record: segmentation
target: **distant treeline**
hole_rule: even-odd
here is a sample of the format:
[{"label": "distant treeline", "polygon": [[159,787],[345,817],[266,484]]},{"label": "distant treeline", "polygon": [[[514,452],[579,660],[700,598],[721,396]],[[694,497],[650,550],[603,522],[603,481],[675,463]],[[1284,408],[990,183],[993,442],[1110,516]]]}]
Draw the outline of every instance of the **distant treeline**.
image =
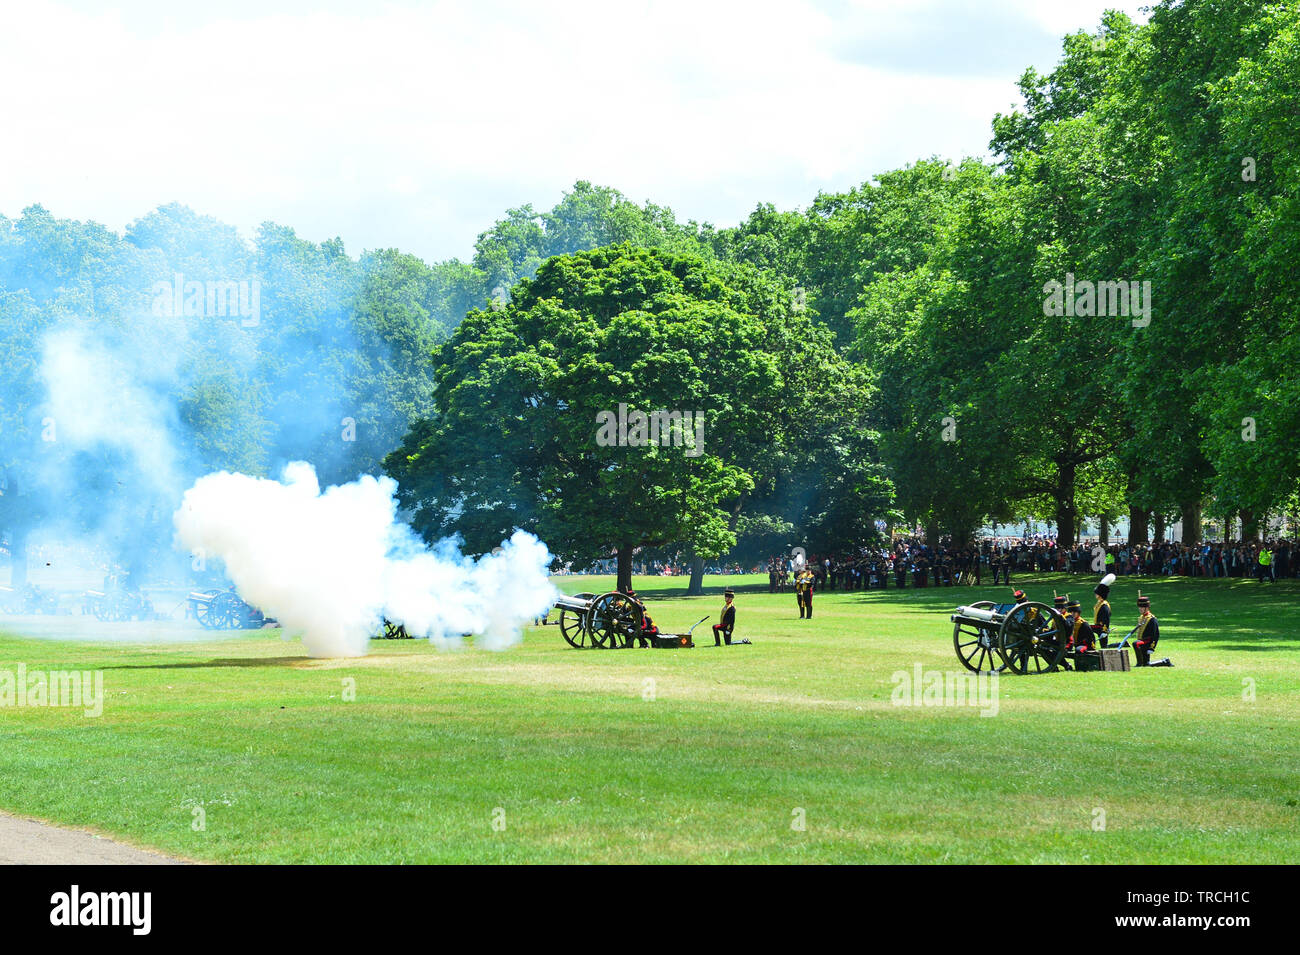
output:
[{"label": "distant treeline", "polygon": [[[734,500],[712,495],[709,542],[678,540],[706,554],[740,540],[756,555],[820,528],[822,548],[850,546],[873,531],[857,510],[964,539],[985,520],[1049,519],[1068,544],[1084,516],[1131,519],[1134,540],[1180,516],[1193,538],[1203,517],[1240,518],[1249,537],[1266,515],[1295,510],[1300,479],[1300,123],[1300,16],[1295,5],[1165,0],[1143,26],[1109,12],[1097,32],[1066,36],[1060,65],[1046,76],[1029,69],[1020,80],[1024,108],[992,119],[992,162],[926,159],[788,212],[764,203],[734,229],[676,219],[671,210],[580,181],[552,210],[512,209],[477,239],[472,260],[429,264],[393,249],[349,255],[340,240],[308,243],[283,226],[263,224],[249,244],[230,226],[170,204],[115,233],[96,224],[57,219],[38,205],[0,223],[0,531],[12,542],[55,517],[95,533],[116,499],[165,537],[165,493],[146,501],[123,488],[143,465],[121,441],[64,427],[51,412],[49,363],[64,349],[105,367],[103,401],[113,404],[114,373],[140,383],[133,406],[119,408],[168,436],[182,477],[222,468],[269,475],[292,458],[313,461],[327,483],[378,471],[396,447],[415,454],[438,431],[437,376],[505,328],[484,317],[459,334],[464,317],[502,311],[524,295],[513,321],[543,321],[540,289],[583,314],[577,287],[597,268],[676,277],[678,293],[782,322],[809,342],[829,373],[801,381],[800,407],[830,407],[845,429],[812,420],[800,441],[837,450],[833,468],[762,467],[754,446],[725,459]],[[608,246],[655,252],[560,265],[530,287],[545,262]],[[779,379],[798,350],[768,340]],[[426,528],[458,529],[455,502],[439,498],[444,515]],[[635,290],[616,299],[620,309],[660,308]],[[848,454],[869,455],[870,476],[845,469]],[[827,390],[849,381],[855,390],[846,404]],[[664,408],[706,408],[686,394]],[[411,475],[410,461],[389,459],[395,473]],[[668,544],[650,533],[637,546]],[[601,548],[623,544],[611,530]]]}]

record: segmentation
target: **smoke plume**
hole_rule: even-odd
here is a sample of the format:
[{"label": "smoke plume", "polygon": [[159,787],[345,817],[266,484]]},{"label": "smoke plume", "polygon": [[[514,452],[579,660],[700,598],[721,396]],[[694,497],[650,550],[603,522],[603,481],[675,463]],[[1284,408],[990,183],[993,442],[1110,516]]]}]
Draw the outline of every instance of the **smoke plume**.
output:
[{"label": "smoke plume", "polygon": [[443,645],[457,643],[463,635],[474,634],[482,646],[497,650],[519,642],[522,626],[550,605],[555,591],[548,578],[549,553],[543,543],[519,530],[499,550],[476,561],[460,554],[453,540],[427,548],[397,516],[396,485],[391,479],[367,476],[322,490],[312,465],[296,461],[285,468],[282,482],[222,471],[199,479],[185,495],[174,517],[178,543],[208,558],[219,557],[241,596],[294,633],[299,633],[312,657],[361,656],[384,618],[406,625],[408,632]]}]

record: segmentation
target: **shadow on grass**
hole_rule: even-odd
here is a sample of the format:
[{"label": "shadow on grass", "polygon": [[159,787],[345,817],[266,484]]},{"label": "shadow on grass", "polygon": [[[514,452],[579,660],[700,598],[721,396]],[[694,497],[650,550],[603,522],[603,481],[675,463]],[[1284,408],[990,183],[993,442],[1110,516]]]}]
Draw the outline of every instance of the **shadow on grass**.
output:
[{"label": "shadow on grass", "polygon": [[302,656],[223,658],[206,661],[148,664],[120,664],[101,667],[106,670],[164,670],[183,669],[293,667],[311,662],[311,658]]}]

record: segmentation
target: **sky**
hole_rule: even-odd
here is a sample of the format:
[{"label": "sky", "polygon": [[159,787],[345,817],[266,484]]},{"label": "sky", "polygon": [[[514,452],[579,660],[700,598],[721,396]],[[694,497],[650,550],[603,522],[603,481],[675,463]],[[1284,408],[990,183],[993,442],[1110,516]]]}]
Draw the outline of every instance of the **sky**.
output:
[{"label": "sky", "polygon": [[1017,105],[1016,80],[1026,67],[1052,68],[1066,32],[1096,29],[1105,8],[1118,8],[1140,20],[1147,0],[789,0],[779,3],[688,0],[404,2],[217,0],[202,4],[23,1],[0,11],[0,98],[8,141],[0,141],[0,214],[12,217],[38,202],[59,217],[96,220],[116,230],[172,200],[251,232],[263,221],[275,221],[314,241],[340,236],[351,253],[394,246],[431,261],[470,257],[475,237],[512,206],[551,207],[577,179],[617,188],[631,199],[671,206],[679,218],[732,226],[762,201],[784,208],[806,207],[819,191],[840,191],[922,157],[987,156],[991,118]]}]

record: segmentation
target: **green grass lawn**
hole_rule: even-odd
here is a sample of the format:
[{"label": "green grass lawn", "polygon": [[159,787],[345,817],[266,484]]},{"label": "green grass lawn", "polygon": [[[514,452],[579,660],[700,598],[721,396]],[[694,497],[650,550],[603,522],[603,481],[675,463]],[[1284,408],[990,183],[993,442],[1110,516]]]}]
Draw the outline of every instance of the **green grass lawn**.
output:
[{"label": "green grass lawn", "polygon": [[[900,707],[890,702],[897,671],[958,671],[947,613],[959,602],[1005,597],[1007,587],[818,594],[814,621],[798,620],[793,594],[767,595],[765,578],[738,578],[738,631],[755,645],[715,650],[703,624],[694,650],[573,651],[554,627],[533,628],[512,651],[439,653],[422,641],[375,642],[364,660],[316,661],[272,630],[205,643],[137,645],[36,640],[0,633],[0,669],[102,669],[107,697],[102,716],[38,707],[0,709],[0,809],[106,834],[194,859],[236,862],[1300,862],[1300,592],[1294,584],[1120,580],[1113,595],[1117,630],[1133,625],[1135,586],[1151,594],[1173,669],[1000,678],[997,715],[988,719],[975,707]],[[685,598],[683,579],[639,578],[638,589],[665,632],[683,628],[720,608],[721,578],[705,598]],[[1050,602],[1053,586],[1086,596],[1093,578],[1024,578],[1015,584]],[[567,592],[607,589],[609,578],[557,578]],[[196,832],[194,807],[202,807],[207,827]],[[355,701],[344,700],[347,679],[355,680]]]}]

